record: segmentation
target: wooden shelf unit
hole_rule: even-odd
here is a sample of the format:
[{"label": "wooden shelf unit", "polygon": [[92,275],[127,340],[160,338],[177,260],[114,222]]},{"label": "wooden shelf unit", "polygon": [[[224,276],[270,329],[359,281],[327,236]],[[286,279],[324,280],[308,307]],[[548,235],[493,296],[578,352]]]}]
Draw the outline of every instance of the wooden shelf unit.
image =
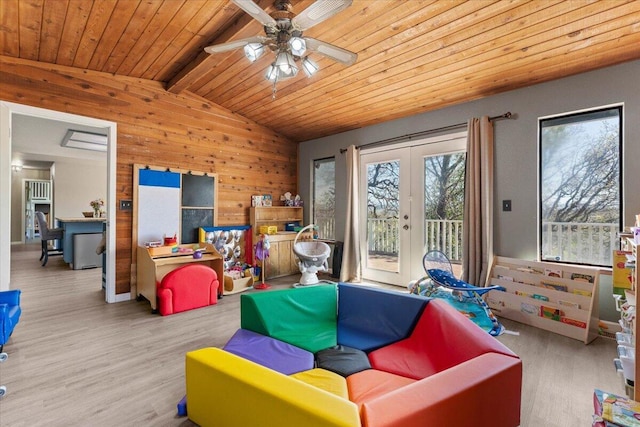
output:
[{"label": "wooden shelf unit", "polygon": [[[629,248],[632,254],[632,258],[635,259],[635,263],[632,274],[632,292],[627,295],[635,295],[635,301],[629,301],[630,304],[635,305],[637,311],[638,306],[640,308],[637,285],[639,283],[640,275],[637,267],[638,253],[638,245],[633,238],[627,238],[625,243],[627,248]],[[632,332],[633,334],[633,345],[636,350],[635,355],[634,395],[633,399],[636,401],[640,401],[640,387],[636,385],[639,378],[640,380],[640,362],[637,353],[637,349],[640,344],[640,339],[638,333],[638,314],[636,310],[636,316],[633,322]]]},{"label": "wooden shelf unit", "polygon": [[285,232],[285,224],[292,222],[298,222],[301,226],[303,223],[303,207],[273,206],[269,207],[250,207],[250,222],[254,235],[253,240],[254,244],[259,241],[260,231],[260,226],[276,226],[278,231],[277,233],[268,236],[270,244],[270,255],[267,261],[266,278],[272,278],[295,274],[299,273],[299,269],[297,259],[293,253],[292,246],[297,232]]},{"label": "wooden shelf unit", "polygon": [[[493,291],[487,294],[486,301],[496,315],[576,339],[588,344],[598,336],[598,292],[599,270],[594,268],[552,263],[528,261],[503,257],[495,257],[487,285],[499,285],[505,287],[507,292]],[[540,311],[542,306],[552,309],[560,310],[562,321],[540,316]],[[554,289],[549,285],[566,288],[566,291]],[[591,283],[584,280],[585,275],[593,278]],[[561,277],[555,277],[548,274],[559,272]]]}]

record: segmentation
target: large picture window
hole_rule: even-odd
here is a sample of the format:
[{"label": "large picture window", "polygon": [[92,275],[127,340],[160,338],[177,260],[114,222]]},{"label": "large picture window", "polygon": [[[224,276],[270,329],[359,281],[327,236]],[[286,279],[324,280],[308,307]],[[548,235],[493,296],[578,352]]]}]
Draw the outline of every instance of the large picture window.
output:
[{"label": "large picture window", "polygon": [[612,251],[616,248],[617,233],[622,227],[621,161],[622,147],[622,105],[606,108],[539,119],[539,165],[540,255],[542,260],[605,266],[612,266]]},{"label": "large picture window", "polygon": [[335,240],[335,159],[333,158],[314,160],[313,171],[313,222],[318,229],[318,237],[322,239]]}]

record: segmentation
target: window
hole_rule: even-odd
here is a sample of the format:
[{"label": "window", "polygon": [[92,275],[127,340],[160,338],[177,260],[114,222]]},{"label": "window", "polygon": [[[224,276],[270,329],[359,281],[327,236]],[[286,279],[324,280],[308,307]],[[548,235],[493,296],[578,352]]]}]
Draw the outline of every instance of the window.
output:
[{"label": "window", "polygon": [[540,191],[539,195],[540,225],[540,259],[564,262],[605,266],[612,266],[612,251],[616,247],[617,233],[622,227],[621,161],[622,145],[622,106],[607,108],[539,119],[539,143]]},{"label": "window", "polygon": [[318,237],[322,239],[335,240],[335,159],[333,158],[314,160],[313,177],[313,223],[318,227]]},{"label": "window", "polygon": [[425,241],[424,247],[429,250],[436,249],[444,252],[453,263],[460,264],[462,259],[462,241],[464,206],[466,158],[466,152],[460,152],[451,154],[435,155],[424,158],[425,183],[424,188]]}]

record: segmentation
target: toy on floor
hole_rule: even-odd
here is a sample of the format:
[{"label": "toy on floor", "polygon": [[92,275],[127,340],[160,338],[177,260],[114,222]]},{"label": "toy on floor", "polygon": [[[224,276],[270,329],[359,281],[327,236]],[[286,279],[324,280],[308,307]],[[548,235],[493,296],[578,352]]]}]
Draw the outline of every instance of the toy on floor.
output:
[{"label": "toy on floor", "polygon": [[265,283],[266,260],[269,256],[270,243],[267,235],[261,233],[259,241],[256,243],[255,250],[255,258],[261,262],[261,283],[257,283],[252,286],[256,289],[267,289],[271,286]]},{"label": "toy on floor", "polygon": [[409,293],[430,297],[444,299],[455,308],[494,337],[504,333],[504,328],[483,299],[482,295],[493,290],[506,291],[503,287],[498,286],[482,287],[477,287],[454,277],[449,258],[440,251],[434,250],[426,253],[423,259],[423,265],[427,276],[409,284]]},{"label": "toy on floor", "polygon": [[328,272],[328,264],[327,260],[331,252],[329,245],[324,242],[318,241],[316,233],[313,240],[299,241],[300,235],[310,229],[315,229],[314,224],[309,224],[301,229],[296,236],[292,247],[294,254],[299,258],[299,269],[302,274],[298,283],[294,284],[294,287],[302,286],[315,285],[321,283],[335,283],[327,280],[319,280],[317,274],[320,271]]}]

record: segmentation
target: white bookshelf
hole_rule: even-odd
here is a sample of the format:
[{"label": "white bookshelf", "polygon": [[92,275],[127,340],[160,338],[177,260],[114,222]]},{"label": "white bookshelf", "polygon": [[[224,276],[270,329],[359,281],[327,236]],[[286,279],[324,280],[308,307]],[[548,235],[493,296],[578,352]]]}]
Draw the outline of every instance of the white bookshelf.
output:
[{"label": "white bookshelf", "polygon": [[598,292],[599,270],[594,268],[554,263],[528,261],[503,257],[495,257],[488,281],[488,285],[499,285],[505,288],[506,292],[494,291],[487,294],[486,301],[494,313],[498,316],[543,329],[582,341],[587,345],[598,336]]}]

